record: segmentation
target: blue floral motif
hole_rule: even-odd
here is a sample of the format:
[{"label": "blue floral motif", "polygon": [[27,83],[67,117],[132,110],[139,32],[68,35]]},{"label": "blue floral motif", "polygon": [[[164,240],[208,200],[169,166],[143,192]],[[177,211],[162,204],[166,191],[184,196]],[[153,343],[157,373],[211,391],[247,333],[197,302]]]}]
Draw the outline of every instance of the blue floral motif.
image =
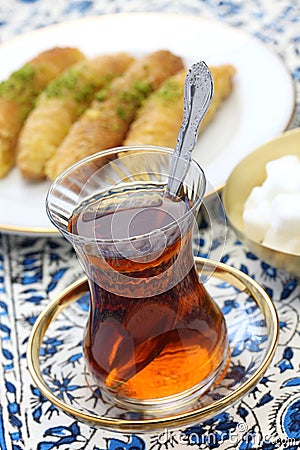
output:
[{"label": "blue floral motif", "polygon": [[76,400],[76,396],[72,393],[80,388],[80,386],[75,384],[71,384],[73,377],[72,375],[66,377],[64,376],[63,375],[60,381],[57,377],[52,378],[50,382],[53,388],[53,392],[57,393],[58,398],[63,399],[64,399],[65,396],[70,400],[71,404]]},{"label": "blue floral motif", "polygon": [[144,450],[145,448],[145,444],[144,440],[139,437],[140,436],[133,435],[128,438],[127,443],[123,440],[112,438],[108,440],[106,449],[109,450]]},{"label": "blue floral motif", "polygon": [[196,425],[187,429],[184,433],[188,438],[188,442],[193,445],[196,445],[200,447],[201,444],[206,445],[210,448],[217,448],[219,443],[229,440],[231,434],[236,428],[238,424],[228,413],[223,413],[216,416],[212,419],[207,421],[200,425]]},{"label": "blue floral motif", "polygon": [[299,400],[289,405],[289,406],[286,411],[283,423],[285,430],[287,434],[290,438],[294,438],[300,441],[300,400]]},{"label": "blue floral motif", "polygon": [[300,377],[295,377],[290,379],[289,379],[283,383],[283,387],[291,387],[300,386]]},{"label": "blue floral motif", "polygon": [[1,450],[7,450],[7,447],[5,442],[4,431],[4,426],[3,413],[3,409],[0,403],[0,446]]},{"label": "blue floral motif", "polygon": [[288,280],[288,282],[283,285],[283,289],[281,293],[280,298],[282,300],[286,299],[291,296],[291,295],[297,288],[297,283],[296,279],[291,279],[293,280]]},{"label": "blue floral motif", "polygon": [[44,434],[45,437],[50,436],[57,439],[53,441],[42,442],[38,444],[38,450],[48,450],[52,449],[59,448],[66,445],[70,445],[75,442],[80,438],[80,429],[77,422],[73,422],[70,426],[62,426],[52,427],[47,429]]},{"label": "blue floral motif", "polygon": [[[39,423],[41,422],[41,418],[46,417],[51,418],[54,412],[58,413],[58,411],[56,407],[48,402],[48,401],[41,393],[36,387],[31,386],[32,396],[33,394],[33,398],[32,405],[33,403],[32,416],[34,421]],[[44,413],[43,410],[43,405],[47,406],[46,407]]]},{"label": "blue floral motif", "polygon": [[66,14],[73,13],[73,12],[86,13],[93,7],[93,1],[89,1],[85,0],[86,1],[79,1],[70,3],[67,7],[65,11]]},{"label": "blue floral motif", "polygon": [[[63,413],[43,396],[30,380],[25,356],[29,334],[39,314],[52,298],[82,274],[73,250],[63,239],[56,237],[48,238],[0,234],[0,450],[122,450],[152,450],[189,449],[252,450],[298,449],[300,440],[299,314],[300,308],[300,294],[299,279],[280,271],[261,260],[241,243],[229,227],[225,248],[221,236],[215,235],[211,243],[208,223],[203,219],[200,224],[200,233],[194,244],[195,255],[211,257],[238,268],[258,281],[274,301],[279,313],[281,333],[277,352],[270,367],[250,394],[221,414],[186,429],[163,436],[156,433],[140,436],[119,434],[89,427],[74,420]],[[63,0],[56,2],[49,0],[9,0],[0,5],[0,37],[2,42],[21,33],[70,19],[91,15],[136,12],[183,13],[221,21],[225,24],[244,29],[257,38],[284,60],[294,78],[297,95],[295,114],[290,124],[290,128],[300,126],[300,65],[299,0],[251,0],[247,1],[193,0],[182,1],[156,0],[149,2],[134,0]],[[81,334],[71,348],[67,336],[75,325],[83,332],[82,318],[88,313],[89,299],[86,295],[77,303],[78,323],[70,323],[63,317],[52,337],[44,340],[40,354],[45,376],[59,398],[75,403],[82,394],[82,388],[73,379],[82,363]],[[248,363],[236,363],[230,367],[227,377],[232,388],[252,370],[259,349],[263,348],[265,335],[257,333],[256,337],[239,341],[233,349],[237,359],[249,354]],[[238,303],[228,291],[225,284],[220,285],[220,292],[226,292],[222,309],[226,317],[238,312]],[[60,376],[52,372],[52,361],[67,346],[68,357],[60,367]],[[102,401],[100,389],[89,390],[91,408],[98,408]],[[252,327],[259,331],[264,329],[264,324],[254,319],[249,324],[250,337]],[[249,315],[256,314],[250,301],[246,308]],[[230,338],[234,338],[234,333],[239,327],[238,323],[231,331]]]},{"label": "blue floral motif", "polygon": [[284,349],[282,358],[278,363],[278,367],[279,367],[281,372],[284,372],[289,369],[293,369],[293,365],[292,361],[294,354],[293,349],[289,347],[288,347]]}]

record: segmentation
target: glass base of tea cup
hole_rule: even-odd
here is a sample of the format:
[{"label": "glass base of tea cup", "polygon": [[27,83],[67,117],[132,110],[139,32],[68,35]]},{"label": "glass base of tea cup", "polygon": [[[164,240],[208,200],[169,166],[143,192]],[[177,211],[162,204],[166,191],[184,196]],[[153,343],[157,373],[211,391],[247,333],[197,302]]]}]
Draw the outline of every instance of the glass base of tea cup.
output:
[{"label": "glass base of tea cup", "polygon": [[[205,394],[206,394],[221,381],[226,374],[230,361],[230,347],[227,345],[224,357],[217,369],[204,380],[191,388],[182,392],[162,398],[144,399],[131,398],[117,395],[111,392],[105,387],[97,385],[101,391],[101,396],[106,399],[104,400],[114,406],[120,407],[129,411],[142,412],[145,417],[149,413],[152,417],[154,413],[157,417],[161,414],[165,415],[168,410],[174,412],[179,411],[194,403],[199,402],[199,398]],[[93,395],[97,395],[95,391],[95,385],[91,386],[88,372],[86,372],[86,382],[92,391]],[[94,377],[92,377],[93,381],[97,383]]]}]

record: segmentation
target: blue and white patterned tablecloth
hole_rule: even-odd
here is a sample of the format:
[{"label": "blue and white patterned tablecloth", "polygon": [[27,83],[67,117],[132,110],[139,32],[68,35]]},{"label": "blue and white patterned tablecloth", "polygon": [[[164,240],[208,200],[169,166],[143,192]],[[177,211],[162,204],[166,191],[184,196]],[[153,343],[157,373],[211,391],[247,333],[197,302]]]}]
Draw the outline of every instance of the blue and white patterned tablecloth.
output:
[{"label": "blue and white patterned tablecloth", "polygon": [[[68,243],[61,238],[32,237],[0,235],[0,450],[50,450],[54,449],[65,450],[144,449],[163,450],[191,448],[196,449],[214,448],[225,449],[258,449],[271,450],[278,448],[296,450],[300,445],[300,282],[289,274],[276,270],[254,256],[237,239],[229,229],[222,261],[242,270],[260,282],[274,300],[279,313],[281,334],[275,358],[265,375],[254,390],[239,403],[218,416],[187,431],[183,430],[185,437],[193,436],[192,440],[182,438],[182,434],[165,432],[161,435],[136,435],[118,434],[104,430],[96,430],[74,420],[58,410],[47,400],[43,398],[33,384],[28,371],[25,355],[28,338],[35,319],[49,300],[83,273]],[[290,128],[300,126],[300,0],[241,0],[229,1],[207,0],[156,0],[152,1],[122,0],[0,0],[0,38],[2,42],[18,34],[37,28],[70,19],[91,15],[128,12],[157,12],[186,13],[215,19],[240,28],[258,37],[283,58],[295,80],[297,92],[296,109]],[[73,389],[71,378],[56,383],[62,395],[72,395]],[[204,228],[198,247],[199,253],[205,253],[208,236]],[[218,250],[217,238],[211,256]],[[257,437],[253,440],[247,438],[248,432]]]}]

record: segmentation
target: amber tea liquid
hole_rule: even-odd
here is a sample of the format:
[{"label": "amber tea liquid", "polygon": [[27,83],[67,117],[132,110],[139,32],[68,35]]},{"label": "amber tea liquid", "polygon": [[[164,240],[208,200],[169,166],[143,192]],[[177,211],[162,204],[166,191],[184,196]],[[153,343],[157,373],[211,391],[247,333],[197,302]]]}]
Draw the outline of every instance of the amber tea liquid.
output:
[{"label": "amber tea liquid", "polygon": [[[216,374],[226,359],[227,345],[227,333],[223,315],[200,282],[194,265],[191,238],[191,224],[181,226],[180,222],[189,222],[181,219],[189,210],[188,202],[171,200],[161,193],[138,192],[136,199],[122,195],[120,200],[117,195],[107,203],[95,197],[78,208],[69,223],[69,232],[108,243],[106,247],[99,243],[99,254],[86,248],[84,256],[80,255],[87,265],[91,295],[90,313],[84,340],[84,352],[89,371],[100,386],[120,398],[141,401],[177,395],[185,391],[195,391]],[[163,235],[165,239],[150,234],[155,230],[167,230]],[[128,244],[114,247],[112,241],[126,239]]]}]

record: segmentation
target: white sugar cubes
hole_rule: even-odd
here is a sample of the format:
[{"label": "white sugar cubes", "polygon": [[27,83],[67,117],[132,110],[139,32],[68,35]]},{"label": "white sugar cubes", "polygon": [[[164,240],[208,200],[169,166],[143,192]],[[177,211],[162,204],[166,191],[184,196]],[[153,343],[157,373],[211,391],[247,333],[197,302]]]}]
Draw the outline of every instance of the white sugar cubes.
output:
[{"label": "white sugar cubes", "polygon": [[300,159],[295,155],[287,155],[267,163],[266,168],[267,177],[261,186],[254,187],[244,205],[243,218],[246,232],[249,237],[256,241],[258,241],[271,248],[289,253],[300,254]]}]

